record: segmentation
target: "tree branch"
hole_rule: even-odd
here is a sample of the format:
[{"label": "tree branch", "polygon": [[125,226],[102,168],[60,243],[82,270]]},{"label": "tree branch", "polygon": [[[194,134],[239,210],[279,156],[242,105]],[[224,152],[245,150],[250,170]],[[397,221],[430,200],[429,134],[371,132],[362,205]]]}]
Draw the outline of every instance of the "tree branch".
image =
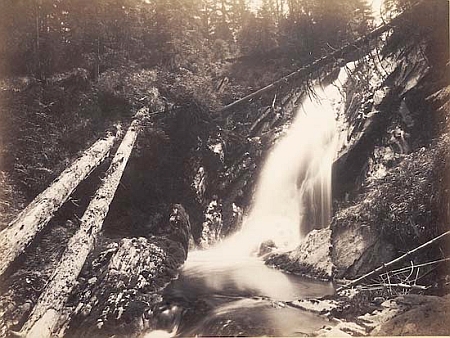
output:
[{"label": "tree branch", "polygon": [[412,254],[421,250],[429,246],[445,236],[450,234],[450,231],[448,231],[436,237],[414,249],[409,251],[403,255],[387,263],[382,265],[368,273],[336,289],[336,292],[339,292],[343,290],[351,287],[357,284],[363,280],[376,274],[388,268],[393,265],[402,261],[408,257]]}]

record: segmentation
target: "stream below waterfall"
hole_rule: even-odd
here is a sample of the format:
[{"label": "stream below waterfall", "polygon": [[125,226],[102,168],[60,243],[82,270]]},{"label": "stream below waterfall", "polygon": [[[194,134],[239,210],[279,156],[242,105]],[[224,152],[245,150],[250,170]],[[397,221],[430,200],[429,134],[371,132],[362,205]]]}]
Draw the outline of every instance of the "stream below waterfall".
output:
[{"label": "stream below waterfall", "polygon": [[164,300],[157,313],[162,331],[149,332],[144,337],[169,336],[302,336],[309,335],[326,325],[330,325],[327,319],[315,314],[291,307],[285,303],[299,299],[315,298],[335,293],[333,284],[291,275],[266,266],[261,258],[255,257],[262,242],[270,240],[280,251],[295,249],[310,230],[328,227],[331,217],[331,167],[337,152],[339,136],[336,121],[341,114],[345,104],[343,87],[354,64],[343,66],[335,82],[322,86],[318,84],[297,109],[296,117],[283,137],[279,139],[269,153],[261,171],[252,205],[240,231],[208,250],[190,252],[178,279],[172,282],[166,289],[163,296]]},{"label": "stream below waterfall", "polygon": [[329,321],[314,314],[288,306],[284,302],[297,299],[312,298],[333,294],[335,289],[331,282],[322,282],[284,273],[269,267],[259,258],[251,257],[237,261],[226,260],[218,263],[207,256],[208,251],[193,253],[177,280],[172,283],[165,291],[164,298],[166,306],[162,311],[166,311],[165,316],[167,320],[165,329],[179,336],[304,336],[316,331],[326,325],[330,325]]}]

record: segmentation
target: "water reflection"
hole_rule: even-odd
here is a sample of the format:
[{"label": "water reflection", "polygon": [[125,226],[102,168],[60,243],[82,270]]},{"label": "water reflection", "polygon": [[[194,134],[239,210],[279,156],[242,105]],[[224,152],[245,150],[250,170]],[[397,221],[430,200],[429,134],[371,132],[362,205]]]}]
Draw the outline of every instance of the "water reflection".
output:
[{"label": "water reflection", "polygon": [[324,325],[329,324],[324,318],[285,305],[284,301],[306,298],[312,298],[334,293],[334,288],[332,283],[321,282],[284,273],[266,266],[260,259],[251,256],[237,260],[233,257],[222,257],[211,255],[211,250],[191,253],[178,279],[171,284],[165,291],[164,298],[169,308],[184,309],[177,332],[177,336],[238,336],[242,335],[259,336],[303,336],[319,329]]},{"label": "water reflection", "polygon": [[263,299],[240,299],[218,307],[209,315],[205,317],[196,324],[183,332],[182,336],[287,336],[291,337],[296,336],[308,336],[325,325],[331,325],[328,321],[313,314],[288,307],[279,307],[275,304]]},{"label": "water reflection", "polygon": [[214,250],[191,252],[178,280],[173,282],[171,288],[182,286],[189,289],[189,294],[196,297],[212,294],[235,296],[254,296],[265,297],[279,301],[286,301],[308,297],[314,297],[334,293],[333,284],[319,282],[280,272],[265,265],[259,258],[252,256],[243,256],[238,259],[232,255],[222,256],[220,251],[216,252]]}]

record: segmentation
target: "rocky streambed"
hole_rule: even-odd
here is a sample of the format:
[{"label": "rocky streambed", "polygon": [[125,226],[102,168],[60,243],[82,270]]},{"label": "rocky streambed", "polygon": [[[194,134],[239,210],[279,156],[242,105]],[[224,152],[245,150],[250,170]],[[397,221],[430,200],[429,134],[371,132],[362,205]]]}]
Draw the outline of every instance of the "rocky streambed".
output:
[{"label": "rocky streambed", "polygon": [[[356,278],[448,230],[450,215],[448,187],[450,180],[448,122],[449,82],[448,49],[441,39],[448,24],[442,13],[449,12],[430,6],[414,12],[399,25],[390,29],[353,55],[348,55],[310,76],[328,85],[344,63],[355,61],[355,70],[346,85],[340,88],[346,98],[343,113],[338,116],[342,147],[333,166],[333,217],[330,226],[310,231],[296,249],[278,251],[269,240],[259,249],[261,258],[240,261],[214,260],[213,251],[204,251],[205,259],[196,259],[195,249],[212,247],[239,231],[250,206],[264,158],[290,125],[301,102],[308,95],[314,96],[307,78],[272,96],[253,101],[247,106],[213,118],[193,105],[171,110],[151,121],[140,139],[110,210],[102,235],[97,239],[95,251],[91,253],[64,308],[58,327],[58,336],[136,337],[158,335],[286,335],[303,336],[448,334],[449,289],[448,242],[440,241],[428,249],[410,257],[404,263],[369,279],[351,289],[334,294],[335,283]],[[67,241],[77,226],[77,213],[70,209],[70,220],[56,219],[52,229],[41,234],[41,242],[27,250],[22,267],[11,273],[2,287],[0,333],[5,336],[20,330],[50,277]],[[433,27],[422,25],[421,17],[434,17]],[[91,180],[81,191],[85,195],[95,188]]]},{"label": "rocky streambed", "polygon": [[326,317],[332,324],[325,326],[312,334],[316,336],[388,336],[421,335],[425,336],[432,335],[447,335],[450,329],[447,319],[450,311],[450,297],[447,295],[443,297],[412,294],[403,295],[388,299],[381,297],[370,297],[367,291],[352,290],[337,296],[319,299],[300,300],[288,303],[289,305]]}]

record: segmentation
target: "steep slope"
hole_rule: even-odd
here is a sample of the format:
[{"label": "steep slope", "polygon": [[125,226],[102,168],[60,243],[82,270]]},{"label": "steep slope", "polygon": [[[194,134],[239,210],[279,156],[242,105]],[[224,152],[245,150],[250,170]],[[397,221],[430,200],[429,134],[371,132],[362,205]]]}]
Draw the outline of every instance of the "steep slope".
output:
[{"label": "steep slope", "polygon": [[[343,121],[342,147],[334,166],[335,215],[331,225],[331,231],[325,230],[311,236],[295,252],[269,256],[268,263],[293,272],[327,278],[353,278],[369,271],[447,230],[448,224],[448,151],[448,112],[445,107],[449,104],[446,94],[448,86],[448,37],[446,10],[448,3],[435,1],[434,6],[418,6],[416,10],[404,17],[402,23],[381,37],[372,52],[360,59],[351,81],[346,87],[346,111]],[[413,257],[417,264],[446,256],[446,246],[441,242],[439,246]],[[327,253],[317,256],[317,252]]]}]

